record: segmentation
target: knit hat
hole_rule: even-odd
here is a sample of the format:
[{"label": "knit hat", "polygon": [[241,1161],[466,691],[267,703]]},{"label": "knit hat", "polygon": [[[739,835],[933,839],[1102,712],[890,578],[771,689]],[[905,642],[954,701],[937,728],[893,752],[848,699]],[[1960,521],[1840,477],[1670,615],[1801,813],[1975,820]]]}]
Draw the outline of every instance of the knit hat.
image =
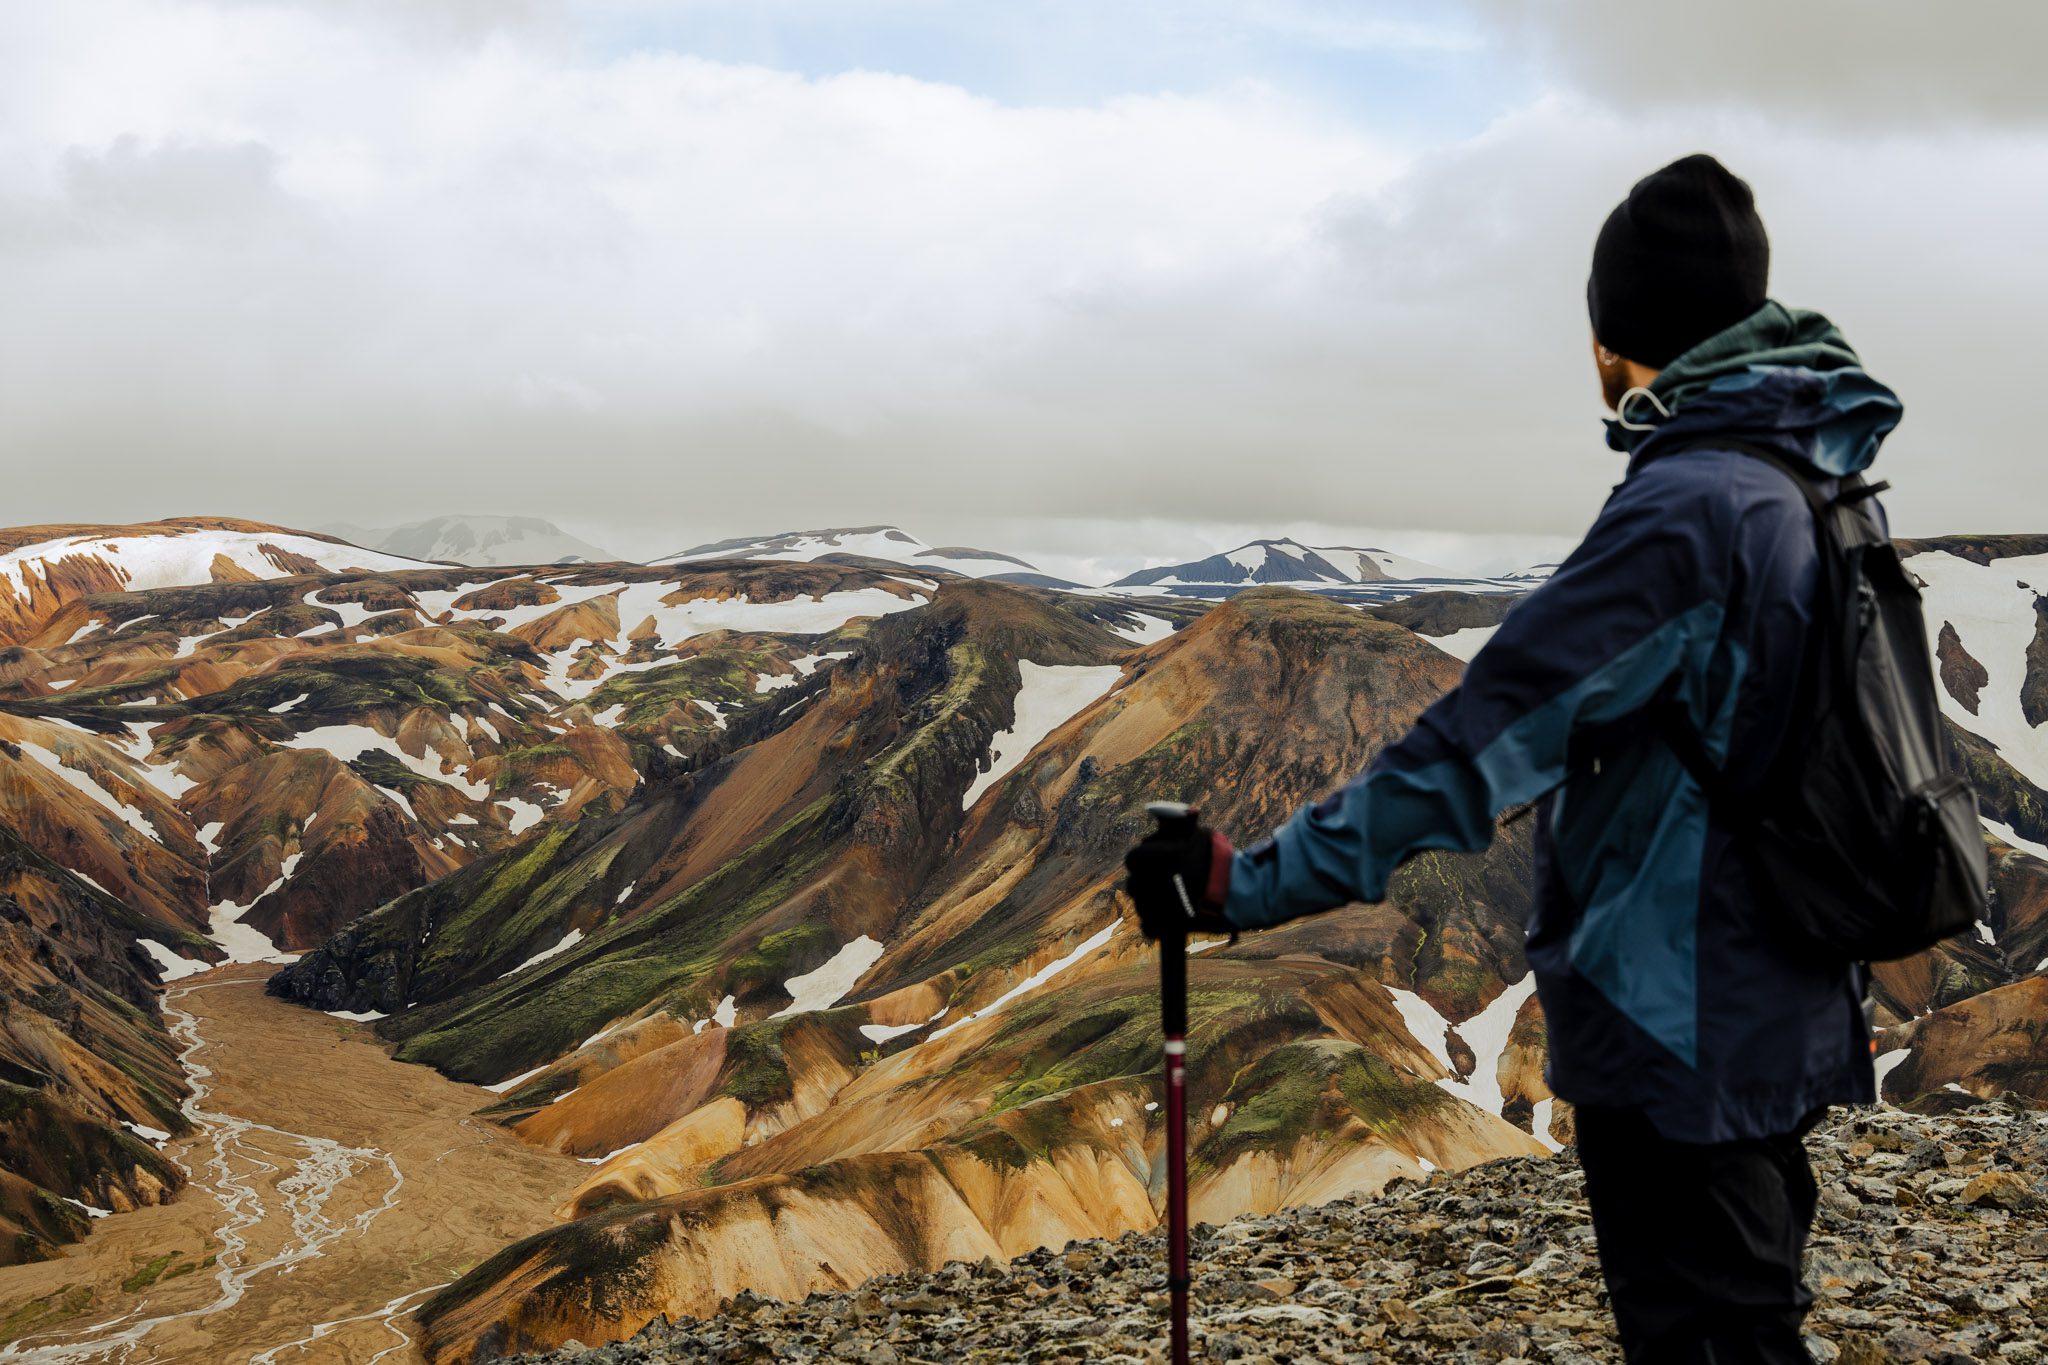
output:
[{"label": "knit hat", "polygon": [[1770,248],[1750,187],[1708,154],[1689,155],[1641,179],[1607,218],[1597,238],[1587,293],[1594,335],[1603,346],[1638,364],[1661,369],[1685,351],[1755,312],[1765,302]]}]

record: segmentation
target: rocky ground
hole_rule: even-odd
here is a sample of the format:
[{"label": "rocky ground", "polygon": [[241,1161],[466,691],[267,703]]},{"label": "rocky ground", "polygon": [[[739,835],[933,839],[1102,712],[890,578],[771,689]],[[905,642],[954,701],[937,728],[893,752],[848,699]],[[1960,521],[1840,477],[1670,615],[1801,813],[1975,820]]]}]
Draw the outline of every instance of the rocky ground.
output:
[{"label": "rocky ground", "polygon": [[[1565,1158],[1507,1161],[1390,1188],[1382,1197],[1197,1228],[1195,1358],[1249,1362],[1544,1362],[1559,1365],[1617,1362],[1577,1165]],[[1807,1267],[1818,1300],[1807,1341],[1816,1361],[1843,1365],[2048,1363],[2048,1114],[1956,1097],[1957,1111],[1934,1118],[1893,1109],[1838,1115],[1808,1141],[1824,1191]],[[853,1290],[788,1305],[743,1294],[712,1320],[653,1325],[632,1341],[592,1350],[576,1345],[527,1359],[530,1365],[667,1365],[672,1362],[829,1361],[1150,1362],[1164,1359],[1161,1238],[1135,1234],[1024,1255],[1007,1266],[952,1264],[929,1276],[885,1276]]]}]

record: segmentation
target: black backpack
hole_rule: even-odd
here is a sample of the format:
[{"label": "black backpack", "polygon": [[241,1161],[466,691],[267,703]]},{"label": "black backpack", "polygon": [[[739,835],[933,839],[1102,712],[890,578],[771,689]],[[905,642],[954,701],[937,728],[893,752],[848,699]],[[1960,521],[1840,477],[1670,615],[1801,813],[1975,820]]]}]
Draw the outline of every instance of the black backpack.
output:
[{"label": "black backpack", "polygon": [[1830,494],[1809,474],[1766,447],[1714,440],[1697,447],[1735,450],[1774,465],[1799,485],[1812,511],[1819,543],[1818,597],[1798,707],[1760,798],[1731,796],[1692,724],[1676,706],[1666,710],[1658,728],[1752,858],[1758,885],[1774,897],[1794,946],[1818,958],[1848,961],[1885,961],[1909,956],[1969,927],[1984,916],[1988,901],[1988,862],[1975,795],[1956,761],[1943,728],[1918,587],[1867,502],[1889,485],[1849,476]]}]

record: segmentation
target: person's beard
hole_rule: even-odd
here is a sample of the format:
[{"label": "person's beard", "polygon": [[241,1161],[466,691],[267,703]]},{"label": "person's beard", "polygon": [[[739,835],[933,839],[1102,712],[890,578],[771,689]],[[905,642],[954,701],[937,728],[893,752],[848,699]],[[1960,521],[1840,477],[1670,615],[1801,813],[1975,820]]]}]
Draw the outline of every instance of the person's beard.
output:
[{"label": "person's beard", "polygon": [[1608,409],[1620,415],[1621,400],[1631,387],[1625,366],[1618,361],[1613,366],[1599,366],[1603,398]]}]

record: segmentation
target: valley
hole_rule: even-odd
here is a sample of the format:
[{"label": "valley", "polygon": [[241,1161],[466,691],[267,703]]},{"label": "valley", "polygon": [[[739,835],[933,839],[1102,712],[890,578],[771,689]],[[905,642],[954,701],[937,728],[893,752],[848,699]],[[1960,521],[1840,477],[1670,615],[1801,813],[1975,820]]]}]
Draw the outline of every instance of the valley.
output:
[{"label": "valley", "polygon": [[288,1006],[263,994],[264,969],[231,966],[178,983],[166,993],[165,1012],[194,1081],[186,1106],[195,1131],[165,1144],[165,1153],[192,1170],[193,1184],[175,1203],[95,1219],[92,1235],[62,1258],[0,1270],[0,1321],[8,1324],[0,1361],[206,1364],[224,1361],[350,1365],[414,1359],[407,1310],[505,1242],[548,1225],[555,1206],[588,1170],[572,1160],[531,1148],[472,1116],[488,1094],[391,1060],[359,1024]]}]

